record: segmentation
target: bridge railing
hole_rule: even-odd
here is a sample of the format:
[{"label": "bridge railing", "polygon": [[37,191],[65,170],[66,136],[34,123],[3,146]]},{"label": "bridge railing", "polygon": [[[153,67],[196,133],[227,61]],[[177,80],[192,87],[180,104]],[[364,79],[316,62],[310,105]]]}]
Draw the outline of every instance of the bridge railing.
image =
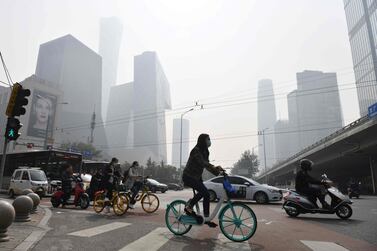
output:
[{"label": "bridge railing", "polygon": [[285,160],[277,163],[270,169],[265,172],[262,173],[259,177],[260,177],[267,173],[272,171],[278,167],[287,163],[298,157],[306,152],[307,152],[324,143],[325,142],[335,138],[342,134],[343,134],[352,129],[366,122],[370,119],[368,116],[363,116],[340,129],[325,137],[314,143],[313,144],[306,147],[297,153]]}]

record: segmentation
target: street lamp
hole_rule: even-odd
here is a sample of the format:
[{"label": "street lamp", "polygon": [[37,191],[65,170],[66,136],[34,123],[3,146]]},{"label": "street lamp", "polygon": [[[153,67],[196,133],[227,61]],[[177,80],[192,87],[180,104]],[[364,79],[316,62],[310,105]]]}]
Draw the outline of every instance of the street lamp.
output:
[{"label": "street lamp", "polygon": [[[44,145],[44,149],[47,149],[48,134],[50,129],[49,126],[50,128],[50,113],[51,112],[47,113],[47,123],[45,133]],[[37,95],[37,98],[40,99],[47,101],[47,103],[49,107],[49,111],[51,111],[52,107],[50,105],[50,100],[40,95]],[[60,102],[62,103],[57,103],[57,105],[60,104],[68,104],[68,102]]]},{"label": "street lamp", "polygon": [[[263,144],[264,160],[264,170],[266,174],[267,168],[266,152],[265,135],[265,131],[269,129],[270,128],[265,128],[261,130],[258,133],[258,135],[262,135],[263,137]],[[267,181],[267,178],[266,179]]]},{"label": "street lamp", "polygon": [[181,113],[180,126],[180,158],[179,167],[181,171],[182,165],[182,142],[183,126],[183,116],[188,113],[194,110],[194,108],[192,108],[186,111],[182,114]]}]

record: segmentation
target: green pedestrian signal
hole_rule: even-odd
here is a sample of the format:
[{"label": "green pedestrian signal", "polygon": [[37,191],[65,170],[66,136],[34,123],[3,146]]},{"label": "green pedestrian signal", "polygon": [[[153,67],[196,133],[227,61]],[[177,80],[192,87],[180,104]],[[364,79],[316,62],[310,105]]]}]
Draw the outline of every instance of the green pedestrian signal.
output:
[{"label": "green pedestrian signal", "polygon": [[15,118],[9,117],[7,123],[5,135],[6,138],[11,141],[13,140],[17,140],[20,135],[19,130],[22,126],[22,125],[19,120]]}]

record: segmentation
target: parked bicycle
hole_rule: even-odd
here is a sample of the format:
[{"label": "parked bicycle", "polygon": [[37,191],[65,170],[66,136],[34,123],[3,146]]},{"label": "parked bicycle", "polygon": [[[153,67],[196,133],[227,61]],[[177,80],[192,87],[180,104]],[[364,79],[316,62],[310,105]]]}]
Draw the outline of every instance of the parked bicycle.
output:
[{"label": "parked bicycle", "polygon": [[[240,202],[232,202],[230,198],[230,194],[236,192],[230,183],[226,172],[221,172],[224,177],[223,182],[223,193],[219,195],[220,198],[214,210],[210,216],[209,221],[212,221],[219,212],[218,218],[221,231],[228,239],[237,242],[241,242],[249,240],[255,233],[257,228],[257,219],[253,210],[244,203]],[[203,226],[204,220],[203,216],[200,215],[200,209],[198,203],[195,206],[197,217],[185,215],[184,209],[186,205],[186,201],[182,200],[175,200],[167,206],[165,217],[165,221],[168,228],[174,235],[183,235],[189,232],[193,226]],[[222,204],[226,199],[227,201],[226,205],[222,208]],[[195,196],[195,190],[193,190],[194,194]]]}]

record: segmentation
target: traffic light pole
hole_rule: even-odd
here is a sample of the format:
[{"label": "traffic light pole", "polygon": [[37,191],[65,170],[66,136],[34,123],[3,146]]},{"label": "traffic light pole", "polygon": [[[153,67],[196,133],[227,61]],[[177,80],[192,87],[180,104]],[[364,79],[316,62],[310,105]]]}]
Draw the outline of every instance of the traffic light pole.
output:
[{"label": "traffic light pole", "polygon": [[0,191],[2,188],[3,177],[5,165],[6,159],[6,154],[7,146],[9,141],[8,139],[4,137],[4,142],[2,155],[0,169]]}]

